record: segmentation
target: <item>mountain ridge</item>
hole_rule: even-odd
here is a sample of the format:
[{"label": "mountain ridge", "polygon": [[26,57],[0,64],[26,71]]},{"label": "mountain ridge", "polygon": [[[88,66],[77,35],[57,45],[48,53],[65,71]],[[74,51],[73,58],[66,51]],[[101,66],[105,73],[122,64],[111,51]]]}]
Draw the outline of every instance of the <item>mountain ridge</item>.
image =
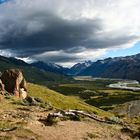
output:
[{"label": "mountain ridge", "polygon": [[95,62],[89,67],[84,70],[77,75],[86,76],[102,77],[109,78],[114,78],[131,79],[140,81],[140,75],[139,77],[140,69],[140,54],[135,54],[137,55],[134,55],[122,57],[107,58],[103,60],[99,60]]},{"label": "mountain ridge", "polygon": [[[140,53],[133,55],[122,57],[116,57],[112,58],[110,57],[102,60],[98,60],[95,62],[90,61],[86,61],[82,63],[78,63],[73,66],[70,68],[66,68],[57,64],[53,63],[45,62],[41,61],[37,61],[33,63],[29,64],[21,60],[14,58],[11,57],[9,58],[2,56],[0,56],[0,62],[8,64],[8,66],[4,68],[6,69],[10,66],[11,67],[15,66],[24,67],[29,67],[32,69],[36,69],[36,71],[38,71],[49,72],[66,76],[90,76],[97,77],[110,78],[114,78],[129,79],[136,80],[140,81],[140,75],[139,77],[140,69]],[[4,69],[3,65],[2,64],[0,70]]]},{"label": "mountain ridge", "polygon": [[41,69],[35,67],[27,63],[22,60],[17,59],[15,58],[0,56],[0,71],[2,72],[8,69],[10,69],[17,68],[22,70],[24,74],[24,75],[28,82],[35,83],[43,85],[46,85],[50,83],[51,82],[56,82],[54,81],[60,82],[64,82],[65,80],[68,81],[73,79],[71,78],[70,78],[62,74],[60,74],[48,71],[45,71]]}]

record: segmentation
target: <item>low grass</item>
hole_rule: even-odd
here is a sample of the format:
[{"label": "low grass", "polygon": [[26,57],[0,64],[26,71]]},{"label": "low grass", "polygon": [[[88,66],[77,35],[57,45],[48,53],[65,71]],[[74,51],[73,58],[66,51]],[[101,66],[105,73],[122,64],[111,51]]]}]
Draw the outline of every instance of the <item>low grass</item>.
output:
[{"label": "low grass", "polygon": [[14,133],[15,134],[17,138],[22,139],[29,139],[29,138],[33,140],[36,139],[34,140],[39,140],[43,138],[40,136],[39,136],[33,132],[32,131],[32,130],[27,129],[20,127],[22,128],[18,128]]},{"label": "low grass", "polygon": [[0,121],[0,129],[7,129],[8,128],[9,129],[17,126],[18,125],[10,121]]},{"label": "low grass", "polygon": [[41,139],[40,136],[37,135],[30,130],[23,127],[25,126],[21,123],[14,122],[12,121],[4,120],[2,121],[1,119],[0,124],[0,130],[3,129],[10,129],[15,128],[17,129],[13,130],[9,133],[7,132],[8,135],[4,136],[1,136],[0,134],[0,140],[13,140],[13,135],[20,139],[20,138],[27,139],[31,137],[31,138],[34,137],[37,139],[35,140],[39,140]]},{"label": "low grass", "polygon": [[12,136],[0,136],[0,140],[12,140]]},{"label": "low grass", "polygon": [[87,104],[83,101],[79,99],[72,97],[66,96],[52,90],[51,90],[48,88],[47,87],[34,84],[28,83],[28,90],[30,95],[35,97],[39,97],[45,100],[45,101],[50,103],[57,108],[68,109],[79,109],[84,110],[89,112],[93,112],[98,114],[101,115],[109,116],[113,114],[104,111],[93,106]]}]

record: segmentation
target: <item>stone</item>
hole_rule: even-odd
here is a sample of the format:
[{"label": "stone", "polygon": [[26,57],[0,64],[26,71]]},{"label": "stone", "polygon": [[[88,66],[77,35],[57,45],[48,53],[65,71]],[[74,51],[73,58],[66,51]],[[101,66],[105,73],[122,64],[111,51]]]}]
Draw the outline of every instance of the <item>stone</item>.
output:
[{"label": "stone", "polygon": [[28,95],[25,99],[27,102],[32,103],[33,101],[33,97],[29,96]]},{"label": "stone", "polygon": [[[19,97],[20,97],[21,93],[22,94],[24,94],[24,95],[22,95],[23,97],[24,98],[25,98],[25,94],[26,91],[27,93],[27,88],[25,79],[21,70],[19,69],[9,69],[11,70],[7,70],[3,72],[1,76],[1,80],[5,87],[5,89],[6,91],[15,95]],[[25,91],[24,93],[22,92]]]},{"label": "stone", "polygon": [[35,101],[40,103],[44,103],[43,99],[39,98],[40,97],[35,97],[34,99]]},{"label": "stone", "polygon": [[4,95],[5,91],[4,85],[1,80],[0,78],[0,94]]},{"label": "stone", "polygon": [[37,105],[37,103],[34,98],[34,97],[28,95],[25,99],[30,105]]},{"label": "stone", "polygon": [[20,88],[19,92],[20,94],[19,93],[20,98],[25,99],[27,96],[27,91],[24,90],[24,88]]}]

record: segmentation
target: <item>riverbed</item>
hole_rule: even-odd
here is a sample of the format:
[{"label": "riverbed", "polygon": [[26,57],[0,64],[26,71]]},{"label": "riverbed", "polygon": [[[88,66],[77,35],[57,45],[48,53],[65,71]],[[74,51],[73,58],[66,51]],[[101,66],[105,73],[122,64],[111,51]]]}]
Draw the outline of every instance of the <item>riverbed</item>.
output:
[{"label": "riverbed", "polygon": [[75,80],[88,81],[104,80],[118,81],[116,82],[118,83],[109,84],[107,87],[118,89],[123,89],[136,91],[140,91],[140,83],[138,81],[134,80],[121,79],[109,78],[94,77],[94,78],[91,76],[78,76],[74,77]]},{"label": "riverbed", "polygon": [[[139,83],[139,82],[135,80],[124,80],[120,81],[117,83],[112,84],[108,85],[108,87],[113,88],[114,88],[117,89],[115,88],[120,89],[124,89],[136,91],[140,91],[140,87],[135,87],[140,84]],[[134,85],[136,86],[131,86]]]}]

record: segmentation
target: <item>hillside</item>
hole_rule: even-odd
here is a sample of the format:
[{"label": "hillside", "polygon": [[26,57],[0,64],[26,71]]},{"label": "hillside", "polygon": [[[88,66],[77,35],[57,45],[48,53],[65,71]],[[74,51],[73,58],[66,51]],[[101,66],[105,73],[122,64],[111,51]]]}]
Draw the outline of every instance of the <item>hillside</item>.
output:
[{"label": "hillside", "polygon": [[140,69],[140,54],[136,54],[138,55],[135,55],[123,57],[108,58],[103,60],[99,60],[95,62],[89,67],[84,70],[77,75],[82,75],[86,76],[91,75],[89,76],[99,77],[116,78],[128,79],[132,79],[140,81],[140,75],[139,77]]},{"label": "hillside", "polygon": [[[117,140],[122,139],[122,140],[135,138],[139,138],[139,129],[138,124],[139,116],[135,116],[131,119],[126,116],[122,117],[117,117],[118,114],[115,115],[109,111],[105,111],[94,106],[95,105],[88,102],[95,103],[95,100],[99,101],[98,98],[106,99],[107,102],[112,103],[115,101],[110,102],[108,97],[112,94],[116,95],[116,91],[111,93],[110,95],[103,92],[97,92],[99,90],[110,90],[106,87],[111,81],[110,80],[86,81],[67,81],[62,79],[54,81],[44,81],[47,79],[44,79],[43,84],[50,83],[52,87],[60,89],[60,92],[57,92],[48,88],[48,87],[30,83],[27,84],[28,97],[23,99],[19,98],[8,93],[0,94],[0,139],[16,140],[33,140],[45,140],[47,136],[51,140],[59,139],[66,140],[64,139],[72,140],[76,139],[80,140],[85,139],[101,139],[99,140],[110,139]],[[29,71],[28,76],[31,74],[36,74],[31,76],[36,76],[37,73],[40,78],[43,78],[39,76],[43,76],[39,69],[29,66],[25,63],[21,61],[18,62],[14,60],[16,62],[11,63],[11,58],[9,61],[4,59],[2,64],[8,68],[8,63],[12,67],[18,65],[13,63],[18,63],[19,68],[23,68],[24,73]],[[132,126],[130,133],[123,132],[123,129],[129,129],[128,125]],[[75,113],[69,114],[69,110],[79,111],[81,114]],[[54,115],[53,119],[48,117],[50,114]],[[62,112],[66,112],[66,116],[60,113]],[[60,115],[60,117],[54,117],[56,115]],[[108,132],[103,134],[102,133],[103,131]],[[65,81],[65,85],[61,84]],[[118,95],[120,100],[120,92]],[[90,89],[90,92],[86,89]],[[92,90],[96,89],[96,92]],[[80,90],[85,91],[81,92]],[[32,68],[31,70],[28,68]],[[47,72],[43,72],[47,74]],[[57,82],[57,84],[53,83]],[[35,71],[32,70],[35,69]]]},{"label": "hillside", "polygon": [[29,94],[36,97],[40,97],[46,101],[51,103],[54,106],[58,108],[69,109],[80,109],[88,111],[95,112],[98,114],[103,115],[107,114],[108,116],[109,114],[112,115],[109,113],[104,111],[97,108],[93,106],[87,105],[89,104],[83,103],[85,102],[81,100],[74,97],[66,96],[65,96],[46,87],[33,84],[28,84]]},{"label": "hillside", "polygon": [[[87,118],[84,118],[80,121],[60,121],[56,124],[51,126],[48,126],[45,122],[41,121],[42,119],[47,117],[47,115],[51,112],[53,112],[53,110],[49,110],[47,107],[34,105],[36,106],[32,106],[25,104],[23,104],[22,100],[18,99],[14,97],[8,97],[8,95],[5,99],[1,100],[0,109],[0,139],[3,140],[25,140],[23,139],[30,140],[46,140],[46,138],[49,138],[49,140],[59,140],[57,139],[66,140],[64,139],[70,140],[79,139],[77,140],[89,139],[89,140],[94,138],[96,140],[101,139],[99,140],[110,139],[116,140],[125,139],[132,139],[128,136],[129,135],[122,132],[121,131],[121,126],[117,125],[113,125],[101,123],[98,122]],[[111,116],[111,113],[106,112],[96,108],[88,105],[77,99],[76,99],[69,97],[64,96],[45,87],[37,85],[32,84],[28,84],[29,94],[43,99],[43,100],[53,104],[52,105],[57,108],[74,109],[82,109],[96,113],[99,115],[109,117]],[[103,133],[103,132],[107,132],[108,133]]]},{"label": "hillside", "polygon": [[46,85],[51,82],[64,82],[72,80],[72,79],[61,74],[59,74],[47,71],[42,70],[32,66],[33,65],[30,65],[21,60],[20,60],[13,58],[9,58],[1,56],[0,57],[0,71],[2,72],[8,69],[13,68],[17,68],[22,69],[25,77],[27,81],[34,83],[43,84],[41,85]]}]

